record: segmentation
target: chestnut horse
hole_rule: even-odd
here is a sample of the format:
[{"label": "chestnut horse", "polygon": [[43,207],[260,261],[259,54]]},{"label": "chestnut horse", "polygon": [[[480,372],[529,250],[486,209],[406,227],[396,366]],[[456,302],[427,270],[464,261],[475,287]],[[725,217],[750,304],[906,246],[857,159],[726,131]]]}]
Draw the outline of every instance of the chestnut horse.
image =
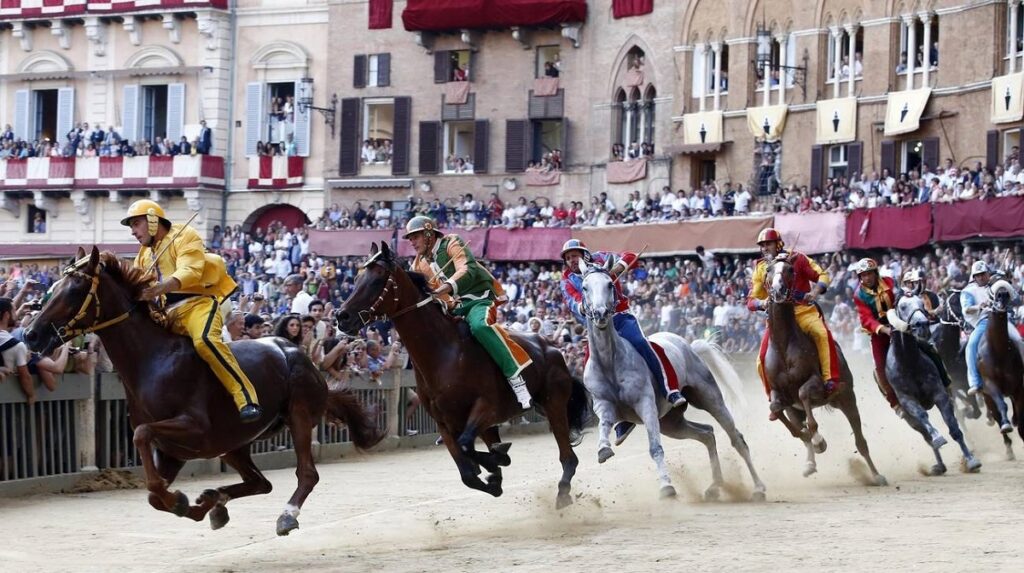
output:
[{"label": "chestnut horse", "polygon": [[[1006,449],[1007,459],[1015,459],[1009,434],[1017,427],[1019,435],[1024,439],[1024,422],[1020,419],[1024,411],[1024,365],[1019,349],[1009,335],[1008,313],[1015,294],[1009,283],[1004,280],[998,280],[991,287],[992,297],[987,329],[979,344],[978,357],[978,368],[983,382],[984,398],[988,410],[999,426]],[[1009,415],[1006,399],[1011,400],[1013,407],[1013,416]]]},{"label": "chestnut horse", "polygon": [[[352,293],[336,314],[340,329],[354,335],[364,325],[380,316],[390,317],[408,350],[415,369],[417,392],[423,405],[434,420],[465,485],[498,497],[503,493],[501,467],[512,463],[507,453],[510,443],[501,443],[496,425],[521,415],[523,411],[501,371],[482,346],[473,339],[463,321],[453,320],[431,296],[423,275],[403,270],[385,242],[373,245]],[[510,332],[511,336],[526,350],[533,362],[522,372],[536,408],[546,416],[558,446],[562,472],[555,505],[560,508],[572,503],[570,485],[579,461],[572,448],[577,444],[589,412],[589,400],[583,384],[571,376],[560,351],[539,336]],[[489,451],[478,451],[474,443],[479,434]],[[489,472],[485,482],[480,479],[481,466]]]},{"label": "chestnut horse", "polygon": [[815,454],[824,452],[828,445],[819,432],[813,409],[825,405],[836,407],[846,416],[853,431],[858,452],[863,456],[871,472],[875,485],[887,485],[887,481],[877,470],[870,456],[867,443],[862,433],[861,420],[854,393],[852,373],[838,344],[836,350],[840,365],[840,388],[826,398],[816,347],[812,339],[800,329],[796,319],[794,302],[797,295],[794,289],[795,275],[790,257],[783,255],[770,262],[766,278],[769,300],[767,311],[770,340],[763,366],[768,382],[784,406],[778,417],[793,436],[804,441],[807,449],[807,461],[803,475],[807,477],[816,472]]},{"label": "chestnut horse", "polygon": [[[256,390],[264,415],[257,423],[242,424],[232,399],[186,337],[173,334],[153,321],[150,304],[136,300],[153,277],[106,251],[101,255],[94,246],[88,260],[80,247],[78,254],[79,261],[65,270],[61,279],[51,288],[44,305],[26,332],[26,341],[33,350],[47,355],[64,341],[84,332],[97,332],[114,365],[125,390],[135,444],[144,468],[150,504],[156,509],[201,522],[209,513],[211,527],[218,530],[230,520],[225,504],[232,499],[271,492],[272,485],[257,468],[250,455],[250,444],[288,427],[292,431],[297,462],[297,487],[277,522],[277,535],[286,535],[298,526],[298,511],[318,480],[311,449],[313,429],[325,414],[332,421],[346,423],[356,447],[369,449],[385,436],[352,393],[328,387],[322,375],[300,348],[278,337],[231,343],[231,349]],[[203,492],[192,506],[184,493],[168,489],[187,460],[219,458],[239,472],[243,482]]]}]

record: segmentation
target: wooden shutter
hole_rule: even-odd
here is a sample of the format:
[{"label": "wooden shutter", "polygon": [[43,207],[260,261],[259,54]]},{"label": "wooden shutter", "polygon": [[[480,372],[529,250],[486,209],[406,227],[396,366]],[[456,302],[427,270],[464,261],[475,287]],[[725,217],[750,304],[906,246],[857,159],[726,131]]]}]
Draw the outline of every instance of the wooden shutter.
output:
[{"label": "wooden shutter", "polygon": [[528,149],[529,120],[506,120],[506,133],[505,166],[506,172],[520,172],[525,171],[527,165]]},{"label": "wooden shutter", "polygon": [[419,166],[419,173],[424,174],[437,174],[440,170],[441,122],[433,121],[421,121],[419,124],[419,148],[418,152]]},{"label": "wooden shutter", "polygon": [[339,174],[343,176],[356,176],[359,170],[360,132],[360,121],[359,121],[361,102],[360,98],[344,98],[341,102],[341,123],[339,140]]},{"label": "wooden shutter", "polygon": [[446,83],[451,79],[450,60],[448,51],[434,51],[434,83]]},{"label": "wooden shutter", "polygon": [[561,122],[561,146],[560,150],[562,170],[565,170],[567,166],[570,131],[570,121],[564,117]]},{"label": "wooden shutter", "polygon": [[182,83],[168,84],[168,90],[166,128],[166,137],[168,145],[177,144],[182,136],[184,127],[185,103],[185,84]]},{"label": "wooden shutter", "polygon": [[1000,162],[999,151],[999,138],[1000,134],[999,130],[989,130],[986,134],[986,168],[993,171]]},{"label": "wooden shutter", "polygon": [[411,120],[411,97],[396,97],[394,101],[394,133],[392,163],[392,175],[409,175],[409,164]]},{"label": "wooden shutter", "polygon": [[[250,156],[255,156],[257,151],[257,143],[262,140],[265,132],[263,128],[266,117],[264,111],[265,99],[265,85],[261,82],[252,82],[247,84],[246,89],[245,155]],[[126,87],[126,100],[127,96],[127,85]]]},{"label": "wooden shutter", "polygon": [[377,87],[385,87],[390,86],[390,78],[391,74],[390,65],[390,53],[378,54],[378,68]]},{"label": "wooden shutter", "polygon": [[32,117],[30,101],[33,95],[30,90],[17,90],[15,93],[15,109],[13,127],[15,137],[24,141],[32,141],[35,135],[32,131],[30,126]]},{"label": "wooden shutter", "polygon": [[367,55],[354,55],[353,66],[353,88],[362,88],[366,87],[367,81]]},{"label": "wooden shutter", "polygon": [[476,120],[474,123],[474,155],[473,157],[474,173],[487,173],[489,164],[489,120]]},{"label": "wooden shutter", "polygon": [[939,150],[940,142],[938,137],[922,139],[923,148],[922,153],[922,160],[932,171],[934,173],[940,160],[939,155]]},{"label": "wooden shutter", "polygon": [[[140,86],[136,84],[125,85],[123,89],[123,97],[122,138],[132,143],[136,142],[139,135],[138,131],[139,121],[140,97],[141,93]],[[246,153],[249,154],[249,140],[248,127],[247,125],[246,140]],[[255,150],[255,140],[253,140],[252,145],[253,150]],[[249,99],[247,90],[247,103]],[[261,87],[263,84],[255,84]],[[250,84],[247,89],[253,85],[254,84]]]},{"label": "wooden shutter", "polygon": [[814,145],[811,149],[810,184],[812,188],[821,188],[824,177],[823,164],[825,147],[820,145]]},{"label": "wooden shutter", "polygon": [[[848,165],[847,170],[847,175],[848,179],[852,177],[854,173],[862,173],[863,155],[863,145],[860,141],[847,144],[847,161]],[[861,179],[865,179],[863,176]]]},{"label": "wooden shutter", "polygon": [[476,52],[471,50],[469,53],[469,61],[468,66],[467,81],[474,81],[477,77],[477,71],[476,67],[478,63],[477,54]]},{"label": "wooden shutter", "polygon": [[881,142],[880,149],[880,170],[888,170],[890,176],[896,177],[898,173],[896,169],[896,155],[897,141],[891,140],[885,140]]},{"label": "wooden shutter", "polygon": [[[293,127],[294,131],[293,136],[293,140],[296,146],[296,151],[298,156],[305,157],[309,157],[309,150],[312,110],[306,107],[304,113],[299,105],[293,108],[294,123]],[[294,93],[299,95],[301,82],[297,80],[294,84]],[[333,137],[333,133],[329,134]]]},{"label": "wooden shutter", "polygon": [[[56,129],[55,140],[61,142],[65,141],[67,136],[74,124],[74,88],[60,88],[58,91],[58,99]],[[83,142],[84,146],[89,142]],[[167,111],[169,116],[170,110]]]}]

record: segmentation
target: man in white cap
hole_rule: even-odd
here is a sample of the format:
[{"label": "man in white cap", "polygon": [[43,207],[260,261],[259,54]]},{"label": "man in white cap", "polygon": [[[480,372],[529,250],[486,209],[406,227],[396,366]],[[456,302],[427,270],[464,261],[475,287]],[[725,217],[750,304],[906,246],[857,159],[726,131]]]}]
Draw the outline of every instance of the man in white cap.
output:
[{"label": "man in white cap", "polygon": [[[982,389],[982,383],[977,363],[979,345],[987,329],[989,314],[988,310],[991,305],[991,298],[988,286],[991,277],[986,263],[981,259],[972,264],[971,273],[972,282],[967,285],[960,294],[960,300],[965,320],[975,328],[971,333],[966,348],[966,359],[968,370],[969,393],[974,396]],[[1020,348],[1021,337],[1016,328],[1011,325],[1008,330],[1011,340]]]}]

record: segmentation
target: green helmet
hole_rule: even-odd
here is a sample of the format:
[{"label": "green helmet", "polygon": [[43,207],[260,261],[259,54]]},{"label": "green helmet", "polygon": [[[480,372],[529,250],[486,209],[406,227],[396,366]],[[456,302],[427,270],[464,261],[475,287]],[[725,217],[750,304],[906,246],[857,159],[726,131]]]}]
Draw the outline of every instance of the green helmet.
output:
[{"label": "green helmet", "polygon": [[423,231],[432,232],[439,238],[444,235],[439,231],[438,232],[436,222],[430,217],[422,215],[417,215],[409,220],[406,226],[406,231],[402,238],[408,239],[413,234]]}]

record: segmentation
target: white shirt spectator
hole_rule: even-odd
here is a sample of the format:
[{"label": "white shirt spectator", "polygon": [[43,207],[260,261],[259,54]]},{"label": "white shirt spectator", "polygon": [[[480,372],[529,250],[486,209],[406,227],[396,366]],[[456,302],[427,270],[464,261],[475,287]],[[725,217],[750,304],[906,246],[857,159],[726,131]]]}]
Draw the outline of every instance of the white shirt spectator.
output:
[{"label": "white shirt spectator", "polygon": [[713,215],[718,215],[722,213],[723,209],[723,203],[721,194],[715,192],[710,195],[712,212]]},{"label": "white shirt spectator", "polygon": [[310,303],[315,299],[304,290],[299,290],[294,297],[291,306],[291,312],[301,315],[308,314]]},{"label": "white shirt spectator", "polygon": [[274,274],[278,277],[283,279],[292,273],[292,266],[291,261],[287,258],[283,252],[280,252],[276,261],[274,261]]},{"label": "white shirt spectator", "polygon": [[744,190],[735,196],[735,212],[745,214],[749,212],[749,207],[752,200],[752,197],[750,193],[747,189],[742,189]]},{"label": "white shirt spectator", "polygon": [[[3,363],[3,367],[8,370],[13,372],[18,367],[23,366],[27,366],[29,357],[29,352],[24,343],[19,342],[6,350],[2,351]],[[0,345],[1,347],[14,337],[8,332],[0,329]]]},{"label": "white shirt spectator", "polygon": [[364,163],[370,164],[375,162],[376,156],[376,152],[372,145],[366,143],[362,148],[361,156]]},{"label": "white shirt spectator", "polygon": [[667,191],[661,198],[659,205],[662,212],[665,212],[675,208],[674,203],[677,199],[676,195],[671,191]]},{"label": "white shirt spectator", "polygon": [[382,206],[376,210],[375,215],[375,219],[376,225],[380,228],[386,228],[390,225],[391,211],[387,206]]}]

